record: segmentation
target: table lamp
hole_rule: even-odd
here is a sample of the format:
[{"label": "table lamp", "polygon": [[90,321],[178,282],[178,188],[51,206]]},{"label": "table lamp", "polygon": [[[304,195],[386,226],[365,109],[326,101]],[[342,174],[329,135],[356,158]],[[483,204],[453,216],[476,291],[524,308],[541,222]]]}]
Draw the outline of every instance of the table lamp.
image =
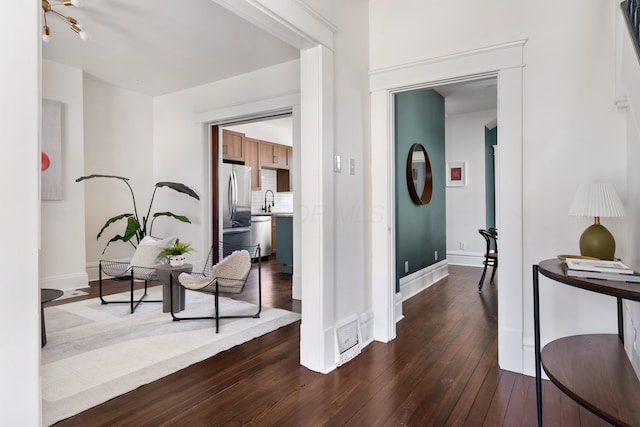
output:
[{"label": "table lamp", "polygon": [[600,259],[611,260],[614,258],[615,250],[615,241],[613,236],[605,227],[600,224],[600,217],[621,217],[625,215],[624,207],[612,184],[608,183],[598,183],[594,184],[583,184],[579,187],[569,211],[569,215],[594,217],[594,224],[587,228],[580,237],[580,255],[594,257]]}]

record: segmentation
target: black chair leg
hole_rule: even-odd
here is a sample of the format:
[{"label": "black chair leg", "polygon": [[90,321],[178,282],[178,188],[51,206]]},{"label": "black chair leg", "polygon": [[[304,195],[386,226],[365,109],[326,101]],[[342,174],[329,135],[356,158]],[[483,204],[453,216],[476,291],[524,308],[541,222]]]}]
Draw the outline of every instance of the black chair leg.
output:
[{"label": "black chair leg", "polygon": [[[487,261],[484,262],[484,267],[478,286],[478,291],[481,292],[485,278],[487,270]],[[494,271],[495,273],[495,270]]]},{"label": "black chair leg", "polygon": [[490,277],[490,282],[493,286],[494,282],[494,279],[497,267],[497,263],[495,263],[492,268],[493,268],[491,278]]}]

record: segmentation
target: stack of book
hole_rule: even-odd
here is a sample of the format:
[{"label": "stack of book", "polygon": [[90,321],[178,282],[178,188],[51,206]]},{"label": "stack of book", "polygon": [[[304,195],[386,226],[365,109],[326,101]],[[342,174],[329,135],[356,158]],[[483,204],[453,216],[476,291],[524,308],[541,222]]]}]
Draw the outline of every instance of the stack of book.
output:
[{"label": "stack of book", "polygon": [[588,259],[566,258],[566,272],[567,276],[582,278],[598,279],[619,281],[634,282],[640,283],[640,274],[636,272],[631,268],[620,261],[592,260]]}]

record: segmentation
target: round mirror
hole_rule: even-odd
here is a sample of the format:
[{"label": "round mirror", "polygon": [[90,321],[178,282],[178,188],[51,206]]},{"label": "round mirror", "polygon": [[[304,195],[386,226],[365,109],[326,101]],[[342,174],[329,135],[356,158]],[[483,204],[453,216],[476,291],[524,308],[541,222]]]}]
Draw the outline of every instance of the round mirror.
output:
[{"label": "round mirror", "polygon": [[406,170],[407,176],[407,183],[409,192],[412,199],[416,204],[425,205],[431,202],[433,185],[432,182],[432,171],[428,155],[425,147],[421,144],[416,143],[411,146],[408,157]]}]

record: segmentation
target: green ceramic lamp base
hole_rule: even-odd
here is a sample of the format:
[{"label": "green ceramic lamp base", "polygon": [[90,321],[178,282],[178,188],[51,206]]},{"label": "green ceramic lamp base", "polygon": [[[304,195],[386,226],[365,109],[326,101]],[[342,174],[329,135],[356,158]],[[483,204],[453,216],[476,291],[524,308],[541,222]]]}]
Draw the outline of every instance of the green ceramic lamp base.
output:
[{"label": "green ceramic lamp base", "polygon": [[613,260],[615,252],[615,240],[611,233],[603,226],[599,224],[593,224],[584,231],[580,239],[580,255],[593,257],[606,260]]}]

